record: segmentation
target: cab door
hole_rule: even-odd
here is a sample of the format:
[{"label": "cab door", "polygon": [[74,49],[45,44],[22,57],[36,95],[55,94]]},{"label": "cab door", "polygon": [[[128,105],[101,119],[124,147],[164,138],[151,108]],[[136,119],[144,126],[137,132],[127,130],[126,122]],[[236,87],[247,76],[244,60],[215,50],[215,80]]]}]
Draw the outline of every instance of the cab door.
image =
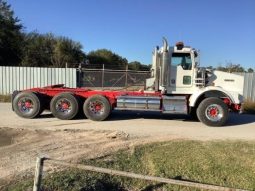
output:
[{"label": "cab door", "polygon": [[177,92],[186,91],[186,89],[192,87],[193,85],[193,70],[192,57],[190,53],[172,53],[171,62],[171,66],[169,82],[171,90]]}]

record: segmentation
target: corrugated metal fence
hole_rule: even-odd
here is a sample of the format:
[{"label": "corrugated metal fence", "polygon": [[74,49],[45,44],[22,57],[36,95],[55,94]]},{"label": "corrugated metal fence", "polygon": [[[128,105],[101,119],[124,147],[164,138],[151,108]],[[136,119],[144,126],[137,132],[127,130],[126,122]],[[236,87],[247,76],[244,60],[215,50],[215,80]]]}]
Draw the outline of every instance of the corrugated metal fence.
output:
[{"label": "corrugated metal fence", "polygon": [[42,87],[50,85],[59,84],[64,84],[68,87],[73,87],[73,88],[77,87],[77,73],[75,68],[48,68],[26,67],[10,67],[0,66],[0,94],[5,95],[10,94],[15,90],[22,90],[31,88],[36,87]]},{"label": "corrugated metal fence", "polygon": [[245,98],[255,102],[255,72],[253,73],[236,73],[236,74],[244,76],[244,96]]}]

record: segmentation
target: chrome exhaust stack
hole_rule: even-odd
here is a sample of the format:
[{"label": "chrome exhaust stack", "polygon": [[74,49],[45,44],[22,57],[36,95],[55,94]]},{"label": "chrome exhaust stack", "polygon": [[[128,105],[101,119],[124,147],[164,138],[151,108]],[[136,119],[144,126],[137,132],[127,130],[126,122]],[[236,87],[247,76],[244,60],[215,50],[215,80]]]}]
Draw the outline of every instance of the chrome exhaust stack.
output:
[{"label": "chrome exhaust stack", "polygon": [[168,77],[168,72],[170,75],[169,68],[170,59],[169,52],[169,48],[168,44],[167,39],[163,37],[163,47],[160,48],[158,47],[154,49],[152,57],[151,77],[151,78],[146,79],[146,90],[148,90],[161,91],[163,95],[164,94],[166,93]]},{"label": "chrome exhaust stack", "polygon": [[163,47],[161,68],[160,77],[160,87],[162,94],[166,93],[167,82],[168,70],[169,67],[168,67],[170,59],[169,54],[169,49],[167,40],[164,36],[163,38]]}]

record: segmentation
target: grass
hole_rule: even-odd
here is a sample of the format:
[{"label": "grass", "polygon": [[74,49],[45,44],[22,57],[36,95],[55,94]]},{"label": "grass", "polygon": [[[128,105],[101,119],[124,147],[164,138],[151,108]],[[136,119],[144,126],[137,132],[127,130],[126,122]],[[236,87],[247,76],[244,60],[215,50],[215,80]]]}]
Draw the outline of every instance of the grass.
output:
[{"label": "grass", "polygon": [[[128,150],[120,151],[113,155],[91,160],[83,160],[82,163],[92,165],[142,174],[170,178],[193,181],[224,186],[244,189],[255,190],[255,143],[249,142],[214,141],[212,142],[190,141],[180,141],[175,141],[151,144],[139,146]],[[197,189],[156,183],[134,179],[107,175],[74,169],[67,169],[60,172],[56,172],[52,174],[45,175],[43,181],[43,190],[48,191],[57,190],[74,191],[78,190],[82,191],[91,190],[146,190],[195,190]],[[8,190],[27,190],[31,189],[32,179],[10,186]]]},{"label": "grass", "polygon": [[243,107],[244,107],[244,111],[247,113],[255,114],[255,102],[249,101],[251,100],[247,100],[246,102],[245,100]]},{"label": "grass", "polygon": [[11,102],[11,95],[0,95],[0,102]]}]

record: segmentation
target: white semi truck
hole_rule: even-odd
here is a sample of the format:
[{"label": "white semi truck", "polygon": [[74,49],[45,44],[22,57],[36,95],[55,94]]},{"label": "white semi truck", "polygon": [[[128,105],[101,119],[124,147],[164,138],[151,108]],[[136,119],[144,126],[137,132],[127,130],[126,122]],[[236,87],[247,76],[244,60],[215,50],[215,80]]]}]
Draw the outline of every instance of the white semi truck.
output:
[{"label": "white semi truck", "polygon": [[244,77],[237,75],[219,71],[213,71],[199,66],[198,57],[198,52],[193,48],[186,46],[181,42],[175,44],[175,46],[169,47],[166,39],[164,37],[162,48],[156,47],[153,52],[151,73],[151,77],[146,80],[146,86],[144,90],[140,91],[120,91],[98,90],[90,90],[86,88],[70,88],[66,87],[62,84],[39,88],[34,88],[20,92],[15,91],[13,95],[13,110],[20,116],[26,118],[33,118],[41,114],[44,109],[50,109],[53,115],[60,119],[73,119],[81,109],[87,118],[96,121],[100,121],[104,120],[108,117],[112,110],[124,110],[157,111],[172,114],[189,114],[209,126],[223,126],[227,121],[229,111],[240,112],[243,101],[243,91]]}]

